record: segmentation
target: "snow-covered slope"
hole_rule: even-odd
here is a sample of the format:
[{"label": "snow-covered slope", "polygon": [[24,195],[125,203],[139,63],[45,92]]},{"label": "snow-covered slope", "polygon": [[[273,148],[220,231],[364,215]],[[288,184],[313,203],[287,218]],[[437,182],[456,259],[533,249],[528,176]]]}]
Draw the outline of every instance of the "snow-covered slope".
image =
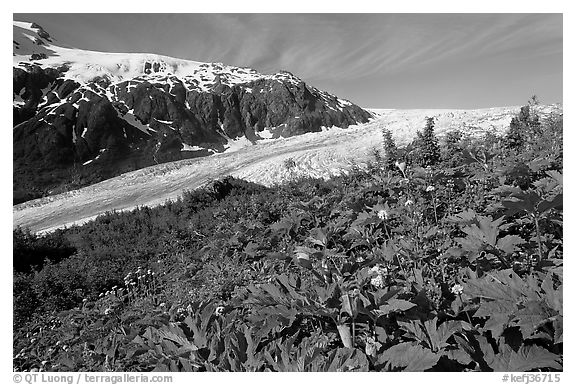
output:
[{"label": "snow-covered slope", "polygon": [[[102,78],[109,80],[111,84],[117,83],[136,78],[142,81],[170,81],[171,75],[181,79],[192,89],[207,93],[215,86],[219,84],[230,86],[246,84],[261,79],[274,80],[297,84],[299,79],[287,71],[283,71],[273,74],[262,74],[251,68],[230,66],[219,63],[208,63],[181,59],[149,53],[110,53],[63,47],[37,24],[14,21],[13,49],[14,47],[13,67],[20,68],[25,68],[31,64],[31,55],[36,54],[46,54],[45,58],[32,60],[34,64],[44,68],[66,68],[63,78],[73,80],[83,85],[90,83],[95,79]],[[346,100],[338,98],[338,104],[342,107],[351,103]],[[252,92],[247,85],[246,92]]]},{"label": "snow-covered slope", "polygon": [[[372,110],[379,116],[368,123],[352,126],[347,129],[331,128],[319,132],[274,140],[261,141],[254,145],[209,157],[162,164],[122,175],[82,189],[25,203],[14,207],[14,225],[28,226],[34,231],[45,231],[76,223],[81,223],[109,210],[127,210],[141,205],[154,206],[181,195],[182,191],[199,187],[212,180],[229,175],[268,185],[282,182],[296,175],[308,175],[325,178],[345,172],[354,166],[361,166],[369,160],[372,149],[381,146],[381,130],[385,127],[391,130],[398,144],[406,144],[415,137],[415,133],[423,127],[427,116],[436,118],[435,132],[440,136],[452,129],[459,128],[477,135],[487,132],[503,133],[509,125],[511,118],[519,112],[519,106],[474,110]],[[543,114],[562,109],[558,106],[541,106],[539,112]],[[289,170],[285,167],[285,161],[290,158],[295,161],[296,168]]]}]

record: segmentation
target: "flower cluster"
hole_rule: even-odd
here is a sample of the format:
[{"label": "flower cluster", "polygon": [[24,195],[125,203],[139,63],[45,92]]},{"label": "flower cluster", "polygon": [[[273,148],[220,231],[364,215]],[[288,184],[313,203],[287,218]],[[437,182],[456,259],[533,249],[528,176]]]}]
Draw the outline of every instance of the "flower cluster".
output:
[{"label": "flower cluster", "polygon": [[387,220],[389,217],[388,212],[385,210],[382,210],[378,211],[378,217],[382,220]]},{"label": "flower cluster", "polygon": [[371,277],[370,283],[377,288],[383,288],[384,286],[385,278],[388,273],[388,269],[387,268],[380,265],[375,265],[368,271],[371,273],[376,275],[372,279]]},{"label": "flower cluster", "polygon": [[455,284],[451,289],[450,291],[454,294],[457,295],[461,295],[463,292],[463,286],[459,284]]}]

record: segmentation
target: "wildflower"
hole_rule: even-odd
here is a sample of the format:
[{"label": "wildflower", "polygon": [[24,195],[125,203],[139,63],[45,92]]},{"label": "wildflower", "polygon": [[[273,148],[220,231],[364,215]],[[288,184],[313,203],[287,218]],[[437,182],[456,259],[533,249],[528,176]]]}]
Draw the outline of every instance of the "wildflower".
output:
[{"label": "wildflower", "polygon": [[402,173],[404,173],[406,167],[406,163],[404,162],[400,162],[396,161],[395,164],[396,167],[399,168]]},{"label": "wildflower", "polygon": [[375,265],[368,271],[371,273],[375,273],[381,275],[386,275],[388,272],[387,268],[380,265]]},{"label": "wildflower", "polygon": [[372,278],[371,277],[370,283],[377,288],[381,288],[384,287],[384,276],[388,274],[388,270],[384,267],[379,265],[374,265],[368,272],[376,274],[376,276]]},{"label": "wildflower", "polygon": [[84,303],[86,303],[88,301],[85,297],[82,301]]},{"label": "wildflower", "polygon": [[218,316],[222,316],[224,312],[225,308],[222,306],[220,306],[215,309],[215,315]]},{"label": "wildflower", "polygon": [[376,277],[372,278],[370,282],[374,287],[379,288],[383,288],[384,286],[384,282],[381,275],[377,275]]},{"label": "wildflower", "polygon": [[161,264],[160,263],[163,261],[159,259],[158,259],[157,263]]},{"label": "wildflower", "polygon": [[463,292],[463,286],[459,284],[455,284],[451,289],[451,292],[456,295],[461,295]]},{"label": "wildflower", "polygon": [[387,220],[388,218],[388,214],[386,210],[382,210],[378,211],[378,217],[382,220]]},{"label": "wildflower", "polygon": [[105,310],[104,314],[107,315],[111,314],[113,312],[112,308],[109,308],[105,309]]},{"label": "wildflower", "polygon": [[161,307],[165,307],[166,305],[164,302],[162,304],[161,302],[159,306]]},{"label": "wildflower", "polygon": [[45,360],[41,362],[41,365],[44,366],[49,362],[46,360]]},{"label": "wildflower", "polygon": [[356,258],[356,262],[359,263],[361,263],[365,261],[366,260],[362,257],[360,256]]},{"label": "wildflower", "polygon": [[426,192],[431,192],[435,191],[435,187],[433,186],[429,186],[426,188]]},{"label": "wildflower", "polygon": [[411,205],[414,203],[413,201],[409,199],[409,200],[406,201],[404,205],[406,206]]}]

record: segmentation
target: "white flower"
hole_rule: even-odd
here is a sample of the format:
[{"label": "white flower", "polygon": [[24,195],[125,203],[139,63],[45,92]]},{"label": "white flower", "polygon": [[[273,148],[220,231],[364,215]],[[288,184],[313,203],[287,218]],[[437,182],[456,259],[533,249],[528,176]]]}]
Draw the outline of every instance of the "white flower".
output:
[{"label": "white flower", "polygon": [[402,172],[404,172],[406,167],[406,163],[405,162],[401,162],[401,163],[397,161],[395,162],[395,166],[399,168]]},{"label": "white flower", "polygon": [[105,308],[104,314],[107,315],[111,314],[113,311],[113,309],[111,308],[107,308],[106,310]]},{"label": "white flower", "polygon": [[222,306],[220,306],[215,309],[215,315],[218,316],[222,316],[224,312],[225,308]]},{"label": "white flower", "polygon": [[411,205],[414,203],[413,201],[409,199],[409,200],[406,201],[404,205],[406,206]]},{"label": "white flower", "polygon": [[463,286],[459,284],[455,284],[451,289],[451,292],[456,295],[461,295],[463,292]]},{"label": "white flower", "polygon": [[48,362],[49,361],[45,360],[41,362],[42,367],[43,366],[47,364]]},{"label": "white flower", "polygon": [[86,303],[88,301],[85,297],[82,301],[84,303]]},{"label": "white flower", "polygon": [[380,265],[375,265],[368,271],[371,273],[375,273],[381,275],[386,275],[388,272],[387,268]]},{"label": "white flower", "polygon": [[356,258],[356,262],[359,263],[361,263],[365,261],[366,260],[362,257],[360,256]]},{"label": "white flower", "polygon": [[381,275],[377,275],[377,276],[371,279],[370,282],[374,287],[379,288],[383,288],[384,286],[384,282]]},{"label": "white flower", "polygon": [[430,192],[435,191],[435,187],[433,186],[429,186],[426,188],[426,192]]},{"label": "white flower", "polygon": [[376,276],[372,278],[371,277],[370,283],[377,288],[381,288],[384,287],[384,276],[388,274],[388,269],[380,265],[375,265],[368,271],[371,273],[376,274]]},{"label": "white flower", "polygon": [[378,211],[378,217],[382,220],[387,220],[388,218],[388,214],[386,210],[382,210]]}]

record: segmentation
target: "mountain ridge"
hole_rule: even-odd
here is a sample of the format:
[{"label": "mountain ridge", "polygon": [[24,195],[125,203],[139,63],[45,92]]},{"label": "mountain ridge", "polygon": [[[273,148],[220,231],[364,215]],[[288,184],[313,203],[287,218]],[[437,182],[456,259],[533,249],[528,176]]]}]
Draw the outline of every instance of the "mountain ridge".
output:
[{"label": "mountain ridge", "polygon": [[[252,69],[172,58],[154,54],[126,54],[97,52],[61,47],[37,24],[16,22],[14,36],[13,93],[15,192],[33,190],[40,196],[84,186],[132,170],[164,162],[206,156],[235,147],[240,140],[249,145],[259,141],[320,131],[324,127],[336,126],[345,128],[352,124],[367,122],[373,115],[352,103],[311,86],[287,71],[266,75]],[[19,196],[21,201],[34,196]]]}]

